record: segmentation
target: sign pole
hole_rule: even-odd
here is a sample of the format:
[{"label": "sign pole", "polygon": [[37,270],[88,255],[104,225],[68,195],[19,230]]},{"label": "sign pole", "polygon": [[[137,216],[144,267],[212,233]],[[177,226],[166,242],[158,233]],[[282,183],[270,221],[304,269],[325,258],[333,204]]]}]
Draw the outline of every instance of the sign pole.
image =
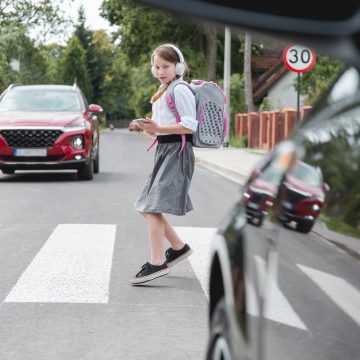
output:
[{"label": "sign pole", "polygon": [[297,75],[297,118],[296,123],[299,124],[300,120],[300,83],[301,79],[300,74],[299,72]]},{"label": "sign pole", "polygon": [[300,121],[300,94],[301,74],[306,72],[310,70],[315,64],[316,58],[316,53],[312,49],[299,45],[290,44],[284,49],[283,54],[283,59],[284,63],[289,70],[293,72],[297,73],[297,105],[296,124],[299,125]]}]

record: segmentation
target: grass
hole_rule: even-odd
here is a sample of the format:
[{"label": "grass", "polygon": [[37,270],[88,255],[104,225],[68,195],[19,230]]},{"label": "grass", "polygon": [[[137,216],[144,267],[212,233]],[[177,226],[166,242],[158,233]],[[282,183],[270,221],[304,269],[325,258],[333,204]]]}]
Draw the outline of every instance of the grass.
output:
[{"label": "grass", "polygon": [[238,148],[246,148],[248,144],[248,140],[246,136],[244,137],[240,137],[230,136],[229,143],[232,146]]},{"label": "grass", "polygon": [[357,229],[347,224],[342,220],[341,219],[329,216],[324,213],[320,214],[320,220],[323,221],[330,230],[337,232],[342,234],[360,239],[360,230]]}]

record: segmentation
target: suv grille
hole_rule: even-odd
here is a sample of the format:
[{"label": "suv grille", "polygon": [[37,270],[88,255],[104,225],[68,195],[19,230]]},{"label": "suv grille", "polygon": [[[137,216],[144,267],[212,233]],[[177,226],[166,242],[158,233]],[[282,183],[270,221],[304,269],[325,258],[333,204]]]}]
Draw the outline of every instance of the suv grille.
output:
[{"label": "suv grille", "polygon": [[300,201],[306,198],[306,196],[295,191],[293,191],[289,189],[287,189],[287,199],[290,203],[295,205],[296,204]]},{"label": "suv grille", "polygon": [[0,134],[6,141],[10,147],[36,148],[39,147],[51,147],[62,133],[63,132],[59,130],[35,129],[14,129],[10,130],[1,130]]}]

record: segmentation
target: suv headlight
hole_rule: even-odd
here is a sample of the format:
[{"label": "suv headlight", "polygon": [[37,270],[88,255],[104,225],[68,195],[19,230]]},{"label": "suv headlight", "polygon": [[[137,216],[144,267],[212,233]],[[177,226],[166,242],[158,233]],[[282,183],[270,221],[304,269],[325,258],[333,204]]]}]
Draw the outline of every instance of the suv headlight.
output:
[{"label": "suv headlight", "polygon": [[71,144],[74,149],[78,150],[82,150],[84,147],[84,139],[82,135],[75,135],[72,139]]}]

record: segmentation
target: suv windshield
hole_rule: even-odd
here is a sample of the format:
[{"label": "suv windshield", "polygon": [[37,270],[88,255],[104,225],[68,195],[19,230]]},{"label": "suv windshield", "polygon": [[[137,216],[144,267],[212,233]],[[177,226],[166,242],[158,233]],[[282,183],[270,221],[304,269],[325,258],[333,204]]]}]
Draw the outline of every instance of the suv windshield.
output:
[{"label": "suv windshield", "polygon": [[297,179],[310,185],[317,186],[321,186],[321,181],[322,181],[320,173],[317,169],[311,166],[307,165],[304,164],[300,162],[298,165],[293,168],[289,174],[293,176]]},{"label": "suv windshield", "polygon": [[57,111],[55,112],[72,111],[81,111],[82,108],[79,97],[76,91],[70,90],[46,89],[27,89],[15,88],[5,94],[0,103],[0,112],[15,111],[38,112]]}]

